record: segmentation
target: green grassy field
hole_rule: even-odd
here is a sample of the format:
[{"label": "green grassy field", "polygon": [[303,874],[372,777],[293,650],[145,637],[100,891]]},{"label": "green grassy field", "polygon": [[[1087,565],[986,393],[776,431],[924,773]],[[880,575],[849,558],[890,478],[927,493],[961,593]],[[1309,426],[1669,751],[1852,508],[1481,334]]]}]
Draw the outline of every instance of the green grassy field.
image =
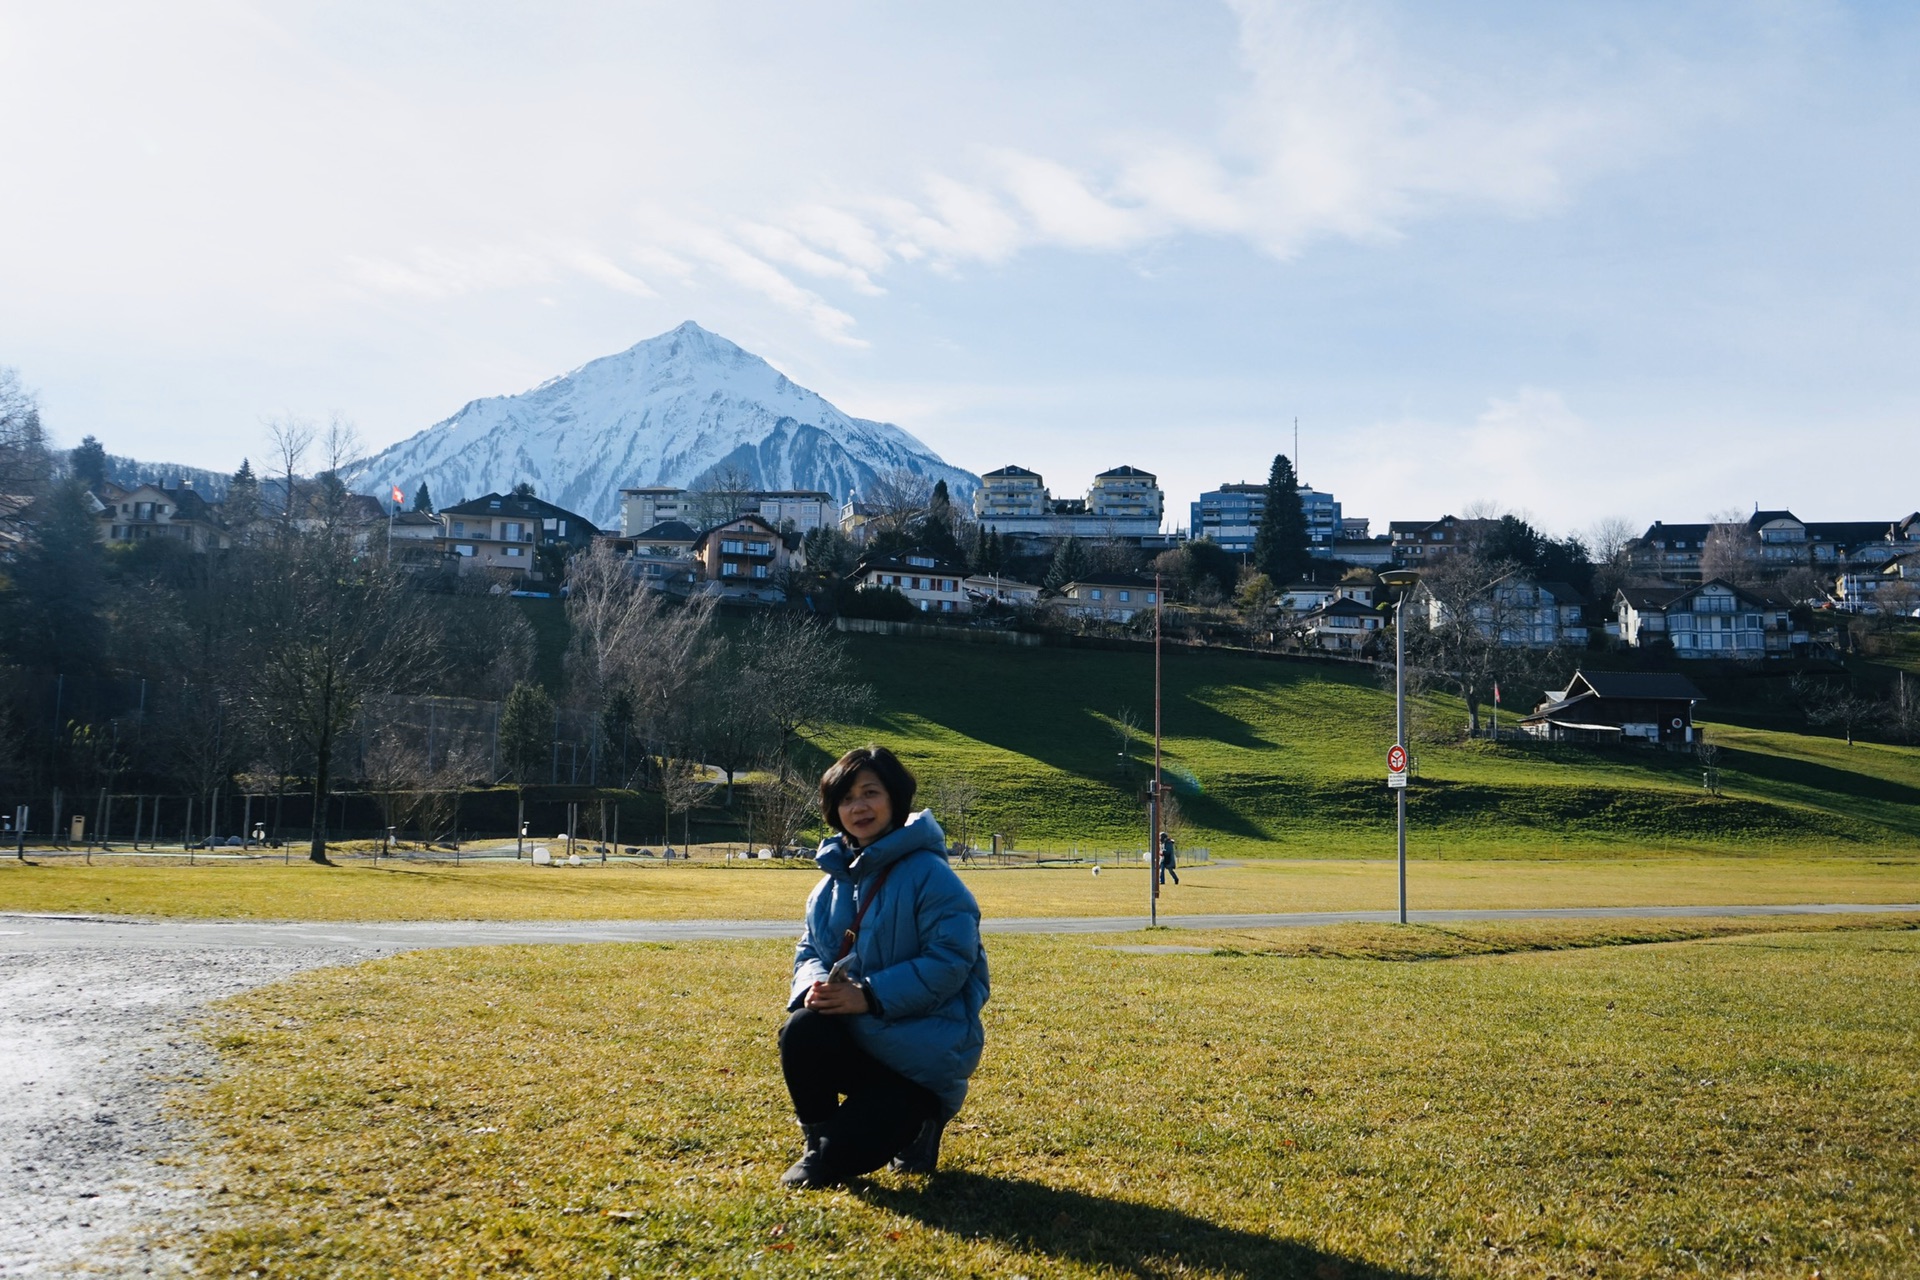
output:
[{"label": "green grassy field", "polygon": [[[1373,932],[1342,928],[1288,934],[1319,958],[1264,953],[1246,936],[1227,954],[1131,954],[1110,949],[1123,939],[994,939],[987,1056],[930,1180],[882,1174],[845,1192],[794,1196],[774,1187],[797,1144],[773,1050],[788,957],[780,944],[512,948],[414,954],[299,978],[227,1003],[210,1031],[227,1069],[190,1103],[212,1144],[213,1213],[190,1243],[205,1274],[365,1277],[652,1276],[1400,1277],[1910,1276],[1920,1272],[1920,1080],[1912,1069],[1920,1034],[1920,933],[1881,924],[1853,930],[1747,931],[1662,945],[1594,946],[1634,937],[1455,929],[1376,960]],[[1464,942],[1508,953],[1406,963],[1421,954],[1458,955]]]},{"label": "green grassy field", "polygon": [[[1608,856],[1689,852],[1813,854],[1920,847],[1920,749],[1866,745],[1849,748],[1835,739],[1715,724],[1708,731],[1724,745],[1720,797],[1707,794],[1691,754],[1454,742],[1415,743],[1418,776],[1409,801],[1414,846],[1422,856]],[[1151,731],[1152,663],[1146,654],[1045,647],[1014,649],[849,635],[860,671],[876,685],[878,710],[867,724],[830,733],[820,744],[829,753],[872,738],[894,745],[935,793],[941,777],[967,776],[981,792],[973,832],[1016,830],[1023,846],[1119,846],[1140,841],[1147,749],[1139,746],[1123,773],[1113,722],[1126,707]],[[1383,759],[1392,738],[1392,698],[1366,669],[1179,650],[1165,662],[1165,756],[1186,826],[1185,839],[1221,855],[1364,856],[1391,847],[1393,818]],[[1451,726],[1463,717],[1457,703],[1432,698],[1428,723]]]},{"label": "green grassy field", "polygon": [[[819,873],[810,866],[537,868],[529,864],[352,864],[329,867],[232,862],[198,866],[55,863],[36,866],[0,860],[0,910],[166,917],[334,920],[797,919]],[[1638,859],[1415,861],[1409,868],[1412,909],[1686,906],[1805,902],[1904,903],[1920,901],[1920,856],[1737,859],[1694,856]],[[1167,885],[1159,909],[1166,916],[1230,913],[1387,910],[1397,902],[1396,868],[1388,861],[1261,859],[1243,864],[1184,868],[1180,885]],[[1097,879],[1081,868],[961,869],[987,917],[1133,915],[1147,910],[1144,871],[1110,867]]]}]

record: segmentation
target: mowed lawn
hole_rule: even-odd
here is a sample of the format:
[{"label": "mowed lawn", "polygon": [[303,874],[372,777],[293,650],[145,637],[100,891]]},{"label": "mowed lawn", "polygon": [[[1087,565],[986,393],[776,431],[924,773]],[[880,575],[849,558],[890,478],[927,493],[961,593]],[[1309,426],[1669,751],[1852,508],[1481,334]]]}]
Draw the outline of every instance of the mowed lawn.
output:
[{"label": "mowed lawn", "polygon": [[[1869,848],[1920,848],[1920,750],[1710,724],[1712,740],[1723,742],[1719,796],[1706,793],[1699,764],[1690,753],[1414,739],[1417,776],[1408,805],[1419,851],[1446,857],[1597,856],[1692,852],[1814,854]],[[1052,849],[1139,846],[1145,824],[1142,790],[1150,757],[1154,668],[1149,654],[1041,647],[1025,649],[857,636],[845,637],[863,676],[875,684],[877,710],[866,723],[826,734],[822,756],[871,739],[895,746],[936,794],[941,779],[966,777],[980,793],[970,830],[978,843],[995,831],[1016,833],[1024,845]],[[1393,739],[1393,699],[1372,669],[1172,649],[1164,662],[1165,761],[1189,842],[1234,856],[1367,856],[1393,840],[1393,802],[1385,786],[1385,754]],[[1417,722],[1449,735],[1465,720],[1459,701],[1435,695],[1416,704]],[[1116,725],[1129,710],[1147,736],[1123,763]]]},{"label": "mowed lawn", "polygon": [[[1914,1206],[1920,1205],[1920,932],[1883,922],[1860,928],[1748,932],[1691,941],[1420,960],[1419,930],[1392,961],[1373,956],[1378,930],[1292,931],[1276,947],[1311,942],[1323,958],[1255,953],[1257,937],[1217,954],[1137,954],[1110,949],[1123,939],[994,938],[988,1054],[931,1179],[879,1175],[849,1191],[793,1196],[774,1186],[797,1146],[773,1050],[789,955],[779,943],[513,948],[411,954],[299,978],[227,1002],[209,1030],[226,1070],[192,1102],[212,1150],[203,1177],[215,1208],[191,1243],[206,1274],[371,1277],[747,1275],[1120,1277],[1909,1276],[1920,1273]],[[1554,945],[1544,926],[1520,945]]]},{"label": "mowed lawn", "polygon": [[[790,919],[796,921],[819,873],[809,865],[536,868],[531,863],[423,864],[352,862],[333,867],[247,863],[133,865],[102,861],[90,867],[71,859],[32,865],[0,860],[0,910],[152,917],[332,920]],[[1409,900],[1413,910],[1735,905],[1791,902],[1920,903],[1920,854],[1806,859],[1692,857],[1569,860],[1414,860],[1409,867]],[[1181,868],[1179,885],[1167,884],[1158,907],[1163,916],[1393,909],[1397,900],[1396,869],[1389,860],[1272,860]],[[1148,900],[1144,870],[1108,867],[1097,878],[1084,868],[961,869],[987,917],[1145,915]]]}]

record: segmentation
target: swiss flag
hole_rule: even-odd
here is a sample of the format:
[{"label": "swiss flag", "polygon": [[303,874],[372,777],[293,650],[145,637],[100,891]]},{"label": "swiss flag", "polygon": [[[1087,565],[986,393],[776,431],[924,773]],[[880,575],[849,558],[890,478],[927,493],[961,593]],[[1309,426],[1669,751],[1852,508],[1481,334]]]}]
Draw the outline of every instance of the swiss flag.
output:
[{"label": "swiss flag", "polygon": [[[1493,700],[1496,705],[1500,705],[1501,697],[1499,686],[1496,681],[1493,687]],[[398,492],[396,489],[396,496]]]},{"label": "swiss flag", "polygon": [[403,491],[398,485],[391,488],[392,501],[396,503],[401,503],[404,499]]}]

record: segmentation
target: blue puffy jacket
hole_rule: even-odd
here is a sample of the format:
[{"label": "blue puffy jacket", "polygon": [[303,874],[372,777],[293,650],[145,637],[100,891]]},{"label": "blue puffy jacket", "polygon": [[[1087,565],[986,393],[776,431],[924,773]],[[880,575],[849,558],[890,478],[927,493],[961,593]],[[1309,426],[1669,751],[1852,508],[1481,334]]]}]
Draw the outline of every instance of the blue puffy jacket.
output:
[{"label": "blue puffy jacket", "polygon": [[863,851],[849,848],[840,834],[822,842],[815,859],[825,875],[809,897],[805,927],[796,952],[788,1010],[799,1009],[811,984],[825,979],[839,952],[842,939],[883,869],[892,868],[863,920],[854,951],[853,976],[868,983],[880,1006],[880,1014],[847,1015],[855,1041],[878,1060],[938,1095],[949,1117],[960,1109],[985,1041],[980,1012],[989,995],[988,965],[981,945],[978,903],[945,859],[945,836],[930,811],[922,811]]}]

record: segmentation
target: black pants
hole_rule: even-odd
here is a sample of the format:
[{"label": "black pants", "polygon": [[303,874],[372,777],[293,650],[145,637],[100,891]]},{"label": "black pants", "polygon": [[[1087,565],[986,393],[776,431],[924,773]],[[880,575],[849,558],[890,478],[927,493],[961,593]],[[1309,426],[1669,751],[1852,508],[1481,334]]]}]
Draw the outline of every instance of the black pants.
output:
[{"label": "black pants", "polygon": [[797,1118],[803,1125],[826,1125],[823,1158],[830,1177],[848,1178],[871,1172],[892,1159],[915,1137],[924,1121],[937,1115],[941,1106],[935,1094],[878,1061],[853,1041],[845,1017],[803,1009],[791,1013],[779,1036],[781,1064]]}]

